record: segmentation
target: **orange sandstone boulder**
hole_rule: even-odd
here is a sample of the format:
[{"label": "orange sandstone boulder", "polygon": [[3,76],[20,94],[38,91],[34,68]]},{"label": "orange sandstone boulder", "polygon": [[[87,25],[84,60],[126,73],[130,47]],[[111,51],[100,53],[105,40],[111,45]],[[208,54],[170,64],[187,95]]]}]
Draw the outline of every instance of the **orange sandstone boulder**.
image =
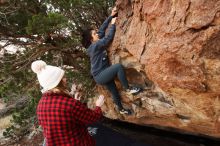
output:
[{"label": "orange sandstone boulder", "polygon": [[107,96],[106,102],[103,108],[106,116],[113,119],[117,119],[141,125],[152,125],[162,127],[174,128],[180,131],[211,136],[220,138],[220,43],[220,0],[117,0],[117,4],[119,11],[119,16],[117,22],[117,31],[113,42],[109,50],[109,57],[112,63],[122,63],[126,69],[127,76],[130,83],[138,85],[144,88],[143,92],[136,96],[127,95],[121,90],[121,86],[116,78],[117,84],[122,96],[122,100],[125,106],[133,109],[134,113],[132,116],[123,116],[119,115],[115,108],[108,92],[103,88],[99,86],[99,92]]}]

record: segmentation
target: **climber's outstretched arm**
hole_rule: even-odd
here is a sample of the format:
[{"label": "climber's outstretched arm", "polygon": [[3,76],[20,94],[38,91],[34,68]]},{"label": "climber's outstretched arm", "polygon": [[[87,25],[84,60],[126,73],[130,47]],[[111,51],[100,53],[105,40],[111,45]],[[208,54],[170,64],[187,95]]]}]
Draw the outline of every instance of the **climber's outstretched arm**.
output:
[{"label": "climber's outstretched arm", "polygon": [[99,38],[101,39],[105,36],[105,32],[108,26],[112,19],[112,16],[109,16],[104,22],[101,26],[98,31]]},{"label": "climber's outstretched arm", "polygon": [[115,6],[112,10],[111,15],[105,20],[101,26],[98,31],[99,39],[101,39],[105,36],[105,32],[108,27],[108,26],[111,21],[113,17],[115,17],[116,14],[117,16],[117,10]]},{"label": "climber's outstretched arm", "polygon": [[109,29],[108,30],[108,34],[103,37],[103,38],[98,40],[96,43],[96,44],[98,47],[99,48],[105,49],[107,45],[109,45],[112,41],[114,37],[116,29],[116,24],[115,26],[116,18],[113,18],[111,22],[111,25]]},{"label": "climber's outstretched arm", "polygon": [[117,27],[113,24],[112,26],[111,24],[111,28],[110,26],[109,31],[107,35],[106,35],[96,43],[98,47],[99,45],[99,48],[101,48],[105,49],[105,46],[109,45],[112,41],[113,40],[116,28]]}]

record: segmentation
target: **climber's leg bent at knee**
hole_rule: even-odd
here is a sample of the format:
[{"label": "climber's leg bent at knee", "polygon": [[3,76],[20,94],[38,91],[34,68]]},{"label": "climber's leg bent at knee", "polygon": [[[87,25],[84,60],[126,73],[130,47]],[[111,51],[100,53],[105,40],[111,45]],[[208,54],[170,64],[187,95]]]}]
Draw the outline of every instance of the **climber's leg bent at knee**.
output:
[{"label": "climber's leg bent at knee", "polygon": [[127,79],[125,75],[125,73],[122,65],[120,64],[115,64],[113,65],[112,65],[105,69],[101,72],[95,77],[95,81],[99,84],[105,84],[113,80],[117,76],[123,87],[123,88],[128,89],[129,87]]},{"label": "climber's leg bent at knee", "polygon": [[96,76],[94,78],[97,83],[103,85],[105,85],[112,95],[114,102],[117,106],[121,114],[131,114],[131,111],[123,108],[122,104],[121,103],[120,95],[114,81],[114,78],[117,76],[123,87],[128,93],[136,93],[140,92],[140,88],[134,87],[129,87],[128,82],[126,77],[125,72],[122,65],[120,64],[115,64],[105,69]]},{"label": "climber's leg bent at knee", "polygon": [[117,76],[123,87],[128,93],[132,94],[136,94],[140,92],[141,90],[140,88],[136,87],[129,87],[129,86],[125,73],[124,69],[122,65],[118,63],[119,64],[115,64],[105,69],[94,78],[97,83],[100,84],[105,84],[111,81],[113,81],[116,76]]}]

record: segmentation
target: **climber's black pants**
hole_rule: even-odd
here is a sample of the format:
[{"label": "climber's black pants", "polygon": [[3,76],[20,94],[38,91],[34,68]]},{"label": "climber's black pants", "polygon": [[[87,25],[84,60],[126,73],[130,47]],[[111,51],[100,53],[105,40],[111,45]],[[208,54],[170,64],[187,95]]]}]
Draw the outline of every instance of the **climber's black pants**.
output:
[{"label": "climber's black pants", "polygon": [[111,93],[114,101],[117,106],[118,106],[119,110],[123,108],[121,102],[120,95],[116,87],[114,80],[115,77],[117,76],[123,87],[123,88],[128,89],[129,87],[127,79],[122,65],[120,64],[115,64],[105,69],[96,76],[94,78],[97,83],[102,85],[106,86],[106,87]]}]

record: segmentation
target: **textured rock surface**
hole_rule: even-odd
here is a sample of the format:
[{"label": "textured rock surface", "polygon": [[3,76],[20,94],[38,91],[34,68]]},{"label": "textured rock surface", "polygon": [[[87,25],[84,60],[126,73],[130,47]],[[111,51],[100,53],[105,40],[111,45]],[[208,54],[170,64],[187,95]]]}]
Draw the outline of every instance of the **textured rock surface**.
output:
[{"label": "textured rock surface", "polygon": [[[110,59],[113,64],[120,62],[125,66],[130,84],[136,84],[144,88],[144,92],[136,96],[128,96],[122,90],[121,95],[125,106],[132,108],[135,113],[131,116],[122,116],[118,114],[112,102],[112,98],[107,98],[105,106],[103,108],[107,117],[126,121],[143,125],[152,125],[175,128],[181,131],[185,131],[220,138],[220,42],[220,0],[125,0],[118,0],[117,5],[119,9],[119,15],[117,25],[117,30],[115,38],[109,52]],[[108,92],[100,86],[99,91],[107,96],[110,96]],[[121,89],[120,83],[116,80],[119,89]]]}]

